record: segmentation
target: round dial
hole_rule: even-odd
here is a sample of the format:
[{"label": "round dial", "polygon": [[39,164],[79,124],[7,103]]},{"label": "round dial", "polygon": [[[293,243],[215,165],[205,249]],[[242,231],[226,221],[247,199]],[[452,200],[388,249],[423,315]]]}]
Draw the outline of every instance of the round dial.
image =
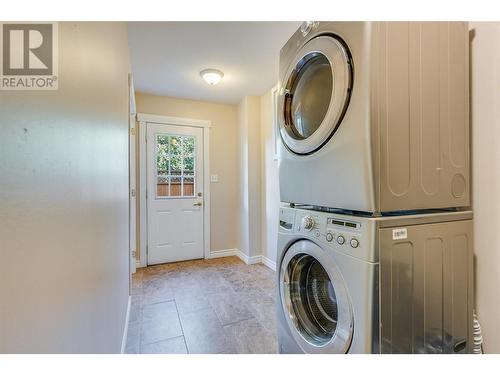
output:
[{"label": "round dial", "polygon": [[302,219],[302,225],[305,230],[310,231],[314,228],[315,224],[314,218],[310,216],[304,216]]},{"label": "round dial", "polygon": [[341,235],[340,234],[337,238],[337,243],[341,245],[343,245],[345,242],[345,237]]},{"label": "round dial", "polygon": [[329,243],[330,242],[333,240],[333,234],[328,232],[326,235],[326,239]]}]

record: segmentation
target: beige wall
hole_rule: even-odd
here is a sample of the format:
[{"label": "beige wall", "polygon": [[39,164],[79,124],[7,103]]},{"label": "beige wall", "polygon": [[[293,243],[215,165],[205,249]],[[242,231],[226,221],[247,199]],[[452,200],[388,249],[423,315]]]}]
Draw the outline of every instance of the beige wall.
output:
[{"label": "beige wall", "polygon": [[471,44],[471,105],[473,188],[475,266],[476,298],[476,307],[482,327],[484,342],[483,346],[486,353],[500,353],[500,192],[500,56],[500,23],[471,23],[470,27],[476,32]]},{"label": "beige wall", "polygon": [[129,67],[126,26],[120,23],[59,23],[59,91],[0,91],[0,349],[0,353],[113,353],[120,352],[129,292],[128,217],[128,75]]},{"label": "beige wall", "polygon": [[273,89],[272,89],[262,96],[260,101],[261,129],[261,195],[262,197],[261,210],[262,255],[272,262],[276,263],[278,225],[280,197],[279,196],[279,186],[278,163],[275,157],[275,150],[273,98]]},{"label": "beige wall", "polygon": [[[136,96],[137,113],[142,113],[207,120],[213,122],[210,131],[210,174],[218,174],[219,182],[210,184],[211,204],[211,251],[231,249],[238,248],[238,210],[239,194],[238,151],[238,121],[237,106],[189,100],[152,95],[138,92]],[[136,175],[139,176],[139,169]],[[141,249],[138,244],[137,249]]]}]

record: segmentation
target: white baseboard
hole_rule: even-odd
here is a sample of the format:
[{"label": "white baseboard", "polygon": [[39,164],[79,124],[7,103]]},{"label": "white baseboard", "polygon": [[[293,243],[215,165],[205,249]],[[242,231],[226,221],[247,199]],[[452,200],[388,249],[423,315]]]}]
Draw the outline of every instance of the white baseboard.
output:
[{"label": "white baseboard", "polygon": [[126,343],[127,342],[128,330],[130,314],[131,304],[131,296],[128,296],[127,310],[126,313],[125,324],[123,332],[121,347],[121,349],[120,353],[123,354],[125,353]]},{"label": "white baseboard", "polygon": [[276,262],[273,261],[263,255],[262,256],[262,263],[266,266],[274,271],[276,271]]},{"label": "white baseboard", "polygon": [[261,263],[262,260],[260,255],[256,256],[252,256],[250,257],[241,251],[238,251],[238,257],[245,262],[245,263],[249,265]]},{"label": "white baseboard", "polygon": [[268,258],[264,256],[260,255],[250,257],[238,249],[234,248],[235,249],[229,249],[213,251],[209,254],[209,259],[225,257],[232,256],[236,256],[241,259],[245,263],[250,265],[255,264],[262,263],[274,271],[276,270],[276,263],[272,261]]},{"label": "white baseboard", "polygon": [[139,268],[143,268],[142,264],[141,264],[140,260],[136,260],[136,269]]},{"label": "white baseboard", "polygon": [[213,251],[210,254],[209,258],[216,258],[232,256],[236,256],[241,259],[241,260],[247,264],[253,264],[260,263],[261,261],[261,256],[257,256],[249,257],[244,253],[240,250],[235,248],[233,249],[229,249]]},{"label": "white baseboard", "polygon": [[237,249],[225,249],[223,250],[211,251],[209,257],[208,256],[209,259],[225,257],[232,256],[239,256],[238,254],[239,250]]}]

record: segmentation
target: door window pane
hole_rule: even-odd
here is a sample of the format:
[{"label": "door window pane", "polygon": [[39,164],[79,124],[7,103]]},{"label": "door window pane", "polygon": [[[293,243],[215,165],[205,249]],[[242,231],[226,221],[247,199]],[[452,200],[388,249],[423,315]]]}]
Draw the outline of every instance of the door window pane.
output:
[{"label": "door window pane", "polygon": [[184,157],[183,170],[184,174],[193,174],[194,172],[194,158],[192,157]]},{"label": "door window pane", "polygon": [[170,138],[170,142],[171,154],[174,155],[180,155],[181,153],[182,148],[181,143],[182,137],[175,136],[171,136]]},{"label": "door window pane", "polygon": [[183,142],[184,147],[185,155],[193,155],[194,153],[195,142],[193,137],[184,137],[184,144]]},{"label": "door window pane", "polygon": [[195,151],[195,138],[190,136],[179,136],[164,134],[156,134],[156,167],[157,189],[156,193],[157,197],[193,197],[195,188],[195,161],[194,157]]}]

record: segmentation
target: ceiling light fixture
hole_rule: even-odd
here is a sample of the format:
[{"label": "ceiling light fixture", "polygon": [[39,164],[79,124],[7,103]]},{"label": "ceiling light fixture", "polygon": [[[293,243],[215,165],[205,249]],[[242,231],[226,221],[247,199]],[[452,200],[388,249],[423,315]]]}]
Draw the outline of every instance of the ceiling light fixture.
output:
[{"label": "ceiling light fixture", "polygon": [[224,75],[220,70],[214,69],[205,69],[200,72],[200,75],[205,81],[207,83],[210,85],[215,85],[219,83],[222,79]]}]

